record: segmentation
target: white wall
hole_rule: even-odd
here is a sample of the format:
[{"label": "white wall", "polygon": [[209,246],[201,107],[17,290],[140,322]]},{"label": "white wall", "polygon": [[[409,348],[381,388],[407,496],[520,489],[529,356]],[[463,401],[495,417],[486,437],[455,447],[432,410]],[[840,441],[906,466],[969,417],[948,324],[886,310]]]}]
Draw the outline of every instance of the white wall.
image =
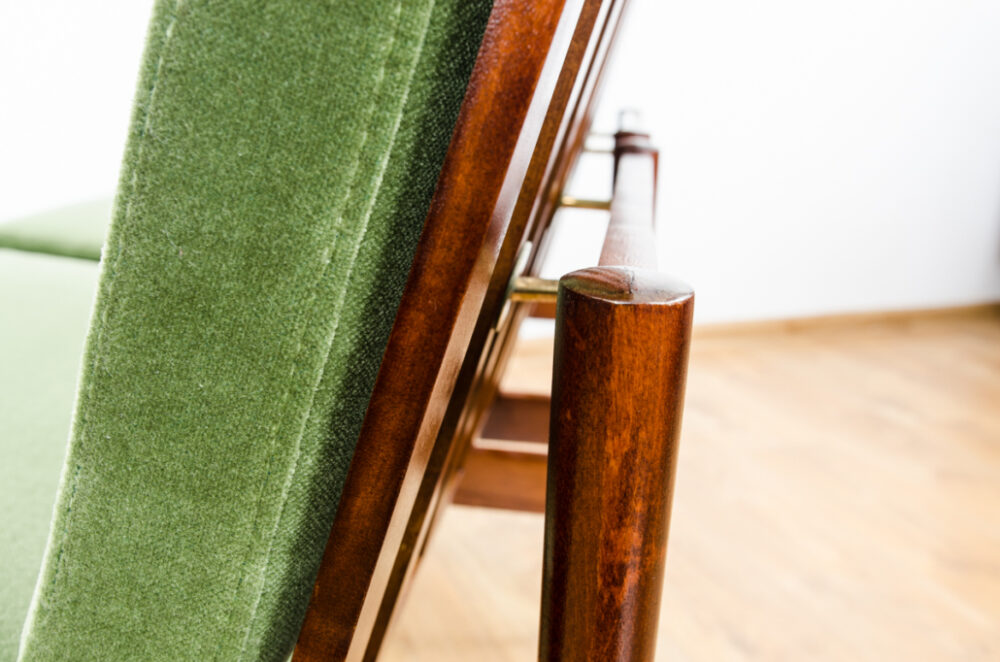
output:
[{"label": "white wall", "polygon": [[0,2],[0,220],[88,199],[111,196],[115,189],[130,117],[131,106],[152,0],[112,0],[97,2],[66,0],[32,0],[28,2]]},{"label": "white wall", "polygon": [[692,283],[698,292],[697,319],[703,322],[810,315],[835,312],[946,306],[1000,299],[1000,3],[995,0],[841,0],[835,3],[794,0],[635,0],[603,100],[598,125],[613,130],[615,106],[639,107],[661,150],[660,223],[664,229],[660,250],[664,268]]},{"label": "white wall", "polygon": [[[635,0],[598,117],[598,129],[612,130],[617,107],[637,106],[661,148],[661,253],[665,269],[690,281],[698,291],[698,319],[703,322],[808,315],[832,312],[943,306],[1000,299],[1000,3],[995,0],[842,0],[834,3],[793,0]],[[82,3],[65,0],[0,3],[0,219],[114,191],[150,0]],[[549,272],[556,273],[596,260],[603,220],[599,212],[579,212],[554,258]],[[573,187],[580,194],[605,194],[607,169],[601,157],[589,157]]]}]

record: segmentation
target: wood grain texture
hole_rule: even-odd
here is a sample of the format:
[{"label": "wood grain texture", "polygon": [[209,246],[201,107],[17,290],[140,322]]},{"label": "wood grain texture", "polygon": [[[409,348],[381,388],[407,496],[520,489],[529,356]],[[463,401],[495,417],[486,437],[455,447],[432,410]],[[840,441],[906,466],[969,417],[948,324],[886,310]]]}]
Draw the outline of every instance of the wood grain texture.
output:
[{"label": "wood grain texture", "polygon": [[653,660],[679,436],[694,298],[690,289],[652,272],[618,267],[598,267],[574,272],[561,279],[557,314],[547,490],[545,548],[539,659],[552,662],[637,662]]},{"label": "wood grain texture", "polygon": [[615,134],[614,161],[614,181],[609,224],[599,260],[599,265],[620,265],[652,269],[657,268],[656,242],[654,233],[657,181],[658,151],[650,144],[648,135],[636,133],[620,132]]},{"label": "wood grain texture", "polygon": [[[498,262],[506,267],[508,276],[496,278],[487,296],[487,306],[499,311],[504,304],[509,274],[523,245],[532,245],[525,274],[534,276],[540,268],[548,249],[549,228],[567,179],[576,161],[588,129],[594,101],[607,58],[626,4],[626,0],[585,0],[574,7],[575,24],[567,39],[553,97],[539,140],[539,144],[520,191],[508,235]],[[530,304],[515,305],[503,323],[494,327],[492,318],[481,317],[474,335],[481,352],[468,354],[458,381],[458,397],[454,398],[442,428],[437,449],[443,452],[439,504],[447,503],[459,480],[466,453],[484,425],[486,412],[496,396],[498,382],[521,322],[530,310]]]},{"label": "wood grain texture", "polygon": [[393,616],[396,602],[406,590],[441,505],[448,502],[473,437],[482,424],[504,360],[526,308],[519,305],[499,328],[494,327],[504,303],[504,294],[519,253],[529,241],[528,272],[538,268],[545,249],[544,234],[589,125],[595,93],[626,0],[496,0],[383,361],[295,653],[295,660],[374,660]]},{"label": "wood grain texture", "polygon": [[[556,87],[556,96],[561,103],[551,108],[546,121],[548,127],[539,142],[553,152],[547,159],[534,159],[516,208],[512,224],[517,233],[512,232],[501,256],[512,266],[519,247],[529,241],[532,247],[526,270],[527,275],[537,274],[547,253],[550,236],[549,229],[563,190],[585,140],[605,67],[627,5],[627,0],[586,0],[580,7],[579,15]],[[475,336],[483,339],[482,354],[468,356],[459,379],[460,396],[451,403],[437,448],[443,449],[440,496],[437,500],[438,508],[449,501],[461,480],[466,455],[474,439],[478,437],[488,409],[496,396],[498,382],[503,372],[521,322],[531,310],[531,305],[515,305],[503,324],[494,329],[486,318],[480,320]],[[495,306],[502,306],[507,281],[501,281],[492,293]],[[432,517],[423,534],[425,539],[433,522]],[[516,237],[519,243],[509,243]]]},{"label": "wood grain texture", "polygon": [[490,18],[383,359],[295,652],[294,661],[363,660],[371,641],[379,642],[377,619],[389,593],[390,601],[401,586],[390,581],[398,555],[413,551],[404,538],[412,511],[429,507],[417,499],[430,454],[493,275],[513,207],[549,101],[535,97],[563,11],[564,0],[497,0]]},{"label": "wood grain texture", "polygon": [[[648,135],[621,131],[614,135],[614,182],[609,224],[600,258],[600,264],[655,269],[657,263],[654,231],[658,151],[651,145]],[[543,484],[531,485],[530,480],[544,475],[540,470],[544,464],[537,455],[515,451],[503,458],[501,450],[481,451],[473,441],[472,451],[466,455],[453,500],[458,504],[530,510],[539,506],[534,497],[545,492]],[[523,394],[508,397],[501,393],[492,401],[480,434],[484,438],[548,442],[550,400]],[[588,279],[596,279],[611,291],[630,291],[632,284],[621,280],[633,271],[589,271]],[[653,296],[670,296],[669,292],[656,292]],[[531,311],[533,315],[538,313],[536,305]]]},{"label": "wood grain texture", "polygon": [[[656,657],[656,662],[778,662],[883,662],[888,660],[990,662],[1000,659],[1000,438],[1000,311],[995,307],[944,314],[839,321],[818,326],[803,322],[771,327],[694,330]],[[455,506],[446,512],[426,554],[410,598],[386,647],[382,662],[523,662],[536,657],[543,521],[540,515]],[[547,392],[551,382],[552,340],[523,340],[515,350],[502,387],[520,392]]]},{"label": "wood grain texture", "polygon": [[[493,397],[502,367],[528,306],[518,305],[498,326],[508,284],[519,254],[530,240],[527,273],[533,274],[545,252],[544,237],[566,178],[586,136],[596,91],[626,0],[566,0],[537,84],[533,100],[494,214],[507,220],[498,253],[490,254],[495,261],[475,327],[430,455],[424,467],[423,478],[390,576],[365,659],[374,661],[381,639],[391,624],[396,602],[404,597],[441,508],[450,502],[461,477],[461,469]],[[510,49],[524,49],[525,43],[511,42]]]},{"label": "wood grain texture", "polygon": [[549,431],[551,399],[548,395],[525,393],[507,393],[501,392],[492,403],[480,436],[486,439],[495,439],[521,441],[547,444]]},{"label": "wood grain texture", "polygon": [[463,469],[464,477],[454,495],[453,502],[458,505],[479,506],[501,509],[542,513],[545,509],[547,454],[545,447],[539,444],[476,442],[468,454]]}]

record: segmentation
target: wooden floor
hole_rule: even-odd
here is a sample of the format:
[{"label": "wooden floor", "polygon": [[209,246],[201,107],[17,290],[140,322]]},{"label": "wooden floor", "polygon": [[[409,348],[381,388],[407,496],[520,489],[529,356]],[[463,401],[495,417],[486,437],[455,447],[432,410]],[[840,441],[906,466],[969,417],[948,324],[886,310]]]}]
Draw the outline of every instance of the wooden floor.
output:
[{"label": "wooden floor", "polygon": [[[1000,316],[981,313],[784,329],[775,327],[737,334],[696,333],[692,354],[657,660],[718,662],[728,660],[807,661],[1000,661]],[[443,519],[381,659],[396,662],[525,662],[535,658],[542,536],[541,516],[452,506]],[[520,387],[548,385],[545,352],[534,345],[525,347],[510,378]]]}]

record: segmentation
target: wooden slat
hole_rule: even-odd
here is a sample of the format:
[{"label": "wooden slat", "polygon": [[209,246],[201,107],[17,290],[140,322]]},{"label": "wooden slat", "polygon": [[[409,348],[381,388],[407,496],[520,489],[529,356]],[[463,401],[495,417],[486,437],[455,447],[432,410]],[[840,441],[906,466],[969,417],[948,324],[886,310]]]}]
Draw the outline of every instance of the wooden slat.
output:
[{"label": "wooden slat", "polygon": [[618,132],[615,137],[615,176],[609,224],[599,262],[601,266],[626,266],[650,269],[655,269],[657,264],[654,228],[657,168],[657,151],[648,143],[648,135]]},{"label": "wooden slat", "polygon": [[563,53],[549,51],[564,16],[564,0],[496,0],[475,65],[378,376],[295,651],[295,662],[354,661],[375,657],[385,624],[379,611],[394,602],[403,580],[390,581],[400,553],[408,560],[414,546],[406,538],[411,515],[421,518],[431,503],[419,493],[431,452],[492,279],[508,225],[545,117]]},{"label": "wooden slat", "polygon": [[481,433],[482,438],[542,443],[548,442],[551,397],[547,395],[523,393],[500,393],[491,406]]},{"label": "wooden slat", "polygon": [[545,509],[545,488],[547,456],[543,448],[528,444],[521,444],[521,450],[502,449],[495,447],[486,448],[473,445],[462,471],[462,477],[453,499],[455,504],[542,513]]},{"label": "wooden slat", "polygon": [[[407,528],[399,546],[378,619],[373,630],[372,645],[366,659],[373,660],[382,636],[391,623],[395,602],[392,597],[404,594],[441,507],[449,502],[458,482],[458,474],[471,444],[483,422],[485,411],[495,394],[498,379],[520,323],[527,311],[526,306],[516,306],[500,327],[496,326],[517,257],[528,240],[534,247],[528,259],[528,275],[536,273],[547,246],[543,240],[565,182],[588,131],[594,94],[626,0],[567,0],[536,90],[537,101],[531,108],[524,133],[494,215],[509,220],[505,234],[492,237],[503,240],[498,251],[489,253],[489,258],[496,260],[478,319],[454,385],[454,395],[443,416]],[[534,50],[538,42],[529,35],[509,48]],[[504,115],[500,102],[489,111],[498,122]]]},{"label": "wooden slat", "polygon": [[530,317],[540,319],[555,319],[555,304],[546,302],[536,302],[531,305],[529,315]]},{"label": "wooden slat", "polygon": [[[546,139],[555,153],[553,157],[533,163],[529,173],[533,183],[520,196],[512,224],[518,223],[524,240],[529,240],[535,248],[529,259],[526,274],[538,274],[552,238],[549,229],[563,191],[588,133],[595,100],[605,66],[628,0],[585,0],[557,89],[565,104],[557,114],[550,111],[553,129]],[[442,429],[442,439],[449,440],[440,446],[447,449],[443,470],[444,486],[440,503],[446,503],[457,485],[458,475],[468,449],[483,425],[486,410],[495,397],[500,379],[516,338],[519,326],[530,310],[528,306],[518,305],[502,326],[493,330],[485,318],[477,328],[477,336],[484,338],[484,354],[479,357],[468,356],[459,380],[465,397],[454,401]],[[496,293],[498,305],[502,305],[506,285],[505,281]],[[504,251],[513,258],[517,246],[505,246]]]}]

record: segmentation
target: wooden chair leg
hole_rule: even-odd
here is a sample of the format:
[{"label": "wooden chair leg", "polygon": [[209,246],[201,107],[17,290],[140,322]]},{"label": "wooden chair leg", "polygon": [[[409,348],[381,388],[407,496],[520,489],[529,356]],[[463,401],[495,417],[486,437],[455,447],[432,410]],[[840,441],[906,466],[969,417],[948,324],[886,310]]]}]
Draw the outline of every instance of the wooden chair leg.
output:
[{"label": "wooden chair leg", "polygon": [[597,267],[572,273],[560,280],[547,486],[543,592],[539,660],[556,662],[599,661],[652,661],[654,652],[693,308],[692,290],[656,273],[623,267]]}]

